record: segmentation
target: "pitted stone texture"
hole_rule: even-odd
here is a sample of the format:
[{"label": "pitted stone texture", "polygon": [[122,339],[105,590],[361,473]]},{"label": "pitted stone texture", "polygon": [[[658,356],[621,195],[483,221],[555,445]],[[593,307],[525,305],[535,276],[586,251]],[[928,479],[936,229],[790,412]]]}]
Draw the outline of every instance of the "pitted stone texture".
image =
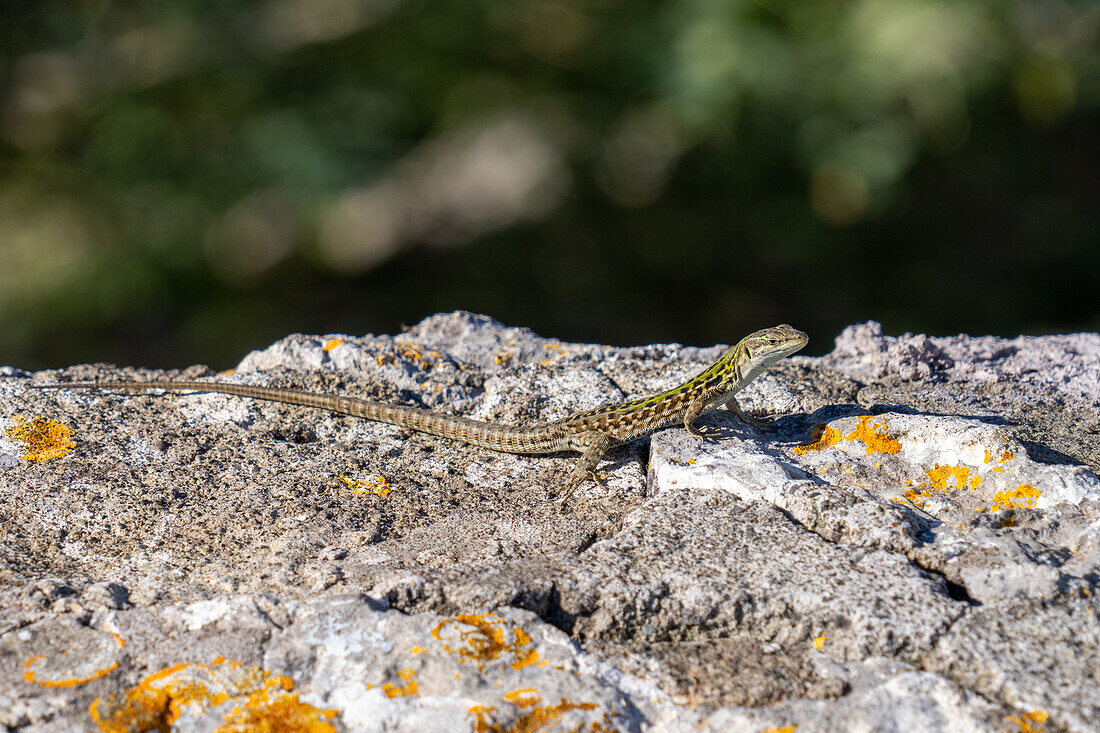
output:
[{"label": "pitted stone texture", "polygon": [[1020,710],[1041,710],[1070,731],[1094,731],[1100,728],[1100,617],[1100,606],[1091,592],[1088,598],[1070,600],[1056,604],[1031,600],[993,604],[975,609],[939,640],[923,666],[930,671],[946,675],[968,688],[991,699],[999,700]]},{"label": "pitted stone texture", "polygon": [[[208,731],[224,725],[227,729],[306,729],[318,731],[440,733],[458,730],[688,731],[741,729],[744,725],[803,720],[820,731],[847,718],[877,729],[895,729],[906,723],[965,730],[1003,718],[1011,712],[965,692],[942,678],[882,658],[851,665],[838,664],[811,650],[801,664],[818,669],[810,674],[833,684],[825,693],[760,709],[706,704],[697,688],[675,699],[658,686],[579,650],[564,634],[527,612],[506,608],[479,615],[401,614],[362,596],[344,594],[301,603],[262,596],[232,596],[196,603],[97,613],[81,623],[67,617],[52,617],[0,638],[0,679],[6,692],[0,697],[0,723],[17,728],[63,730],[67,725],[95,729]],[[749,644],[747,661],[768,655],[768,650]],[[15,678],[26,669],[39,676],[22,683]]]},{"label": "pitted stone texture", "polygon": [[125,731],[170,726],[173,731],[201,731],[248,720],[257,725],[312,719],[318,731],[338,729],[357,732],[474,730],[475,726],[538,730],[537,723],[548,720],[579,730],[637,731],[658,709],[674,707],[658,688],[619,672],[583,654],[563,633],[526,612],[510,609],[474,616],[407,615],[385,609],[365,597],[344,595],[311,602],[276,603],[271,598],[237,596],[184,605],[172,604],[149,610],[112,611],[89,619],[87,627],[65,617],[47,619],[0,639],[0,678],[7,693],[0,699],[0,723],[14,727],[36,726],[60,720],[114,723]]},{"label": "pitted stone texture", "polygon": [[891,654],[907,660],[914,651],[926,647],[965,611],[965,604],[952,600],[939,578],[928,575],[895,553],[841,547],[803,529],[783,512],[762,502],[742,503],[721,490],[688,487],[680,491],[664,491],[633,514],[613,538],[594,544],[581,558],[591,573],[577,574],[574,587],[562,586],[562,606],[568,611],[574,596],[594,598],[595,612],[579,620],[573,631],[584,637],[656,641],[744,635],[783,647],[808,646],[815,638],[826,637],[830,653],[844,660]]},{"label": "pitted stone texture", "polygon": [[[599,468],[604,486],[585,484],[564,512],[552,501],[576,457],[511,457],[324,411],[210,394],[160,395],[29,391],[27,379],[164,378],[173,374],[96,365],[39,375],[0,369],[0,423],[41,416],[72,427],[75,447],[60,458],[31,463],[18,439],[0,441],[0,714],[16,731],[88,728],[90,702],[149,684],[177,690],[188,678],[233,687],[237,694],[350,731],[411,721],[422,731],[520,726],[555,720],[570,728],[652,731],[765,729],[1000,730],[1100,730],[1088,691],[1096,689],[1096,602],[1100,569],[1098,335],[1032,338],[885,336],[873,322],[848,330],[826,358],[788,358],[737,396],[748,412],[774,415],[776,430],[764,434],[723,412],[704,419],[716,437],[701,443],[676,427],[612,452]],[[665,344],[624,349],[557,342],[468,313],[440,314],[397,336],[292,336],[245,358],[230,380],[391,400],[512,424],[535,422],[663,390],[696,374],[723,351]],[[466,669],[448,653],[432,661],[408,644],[432,650],[458,621],[494,613],[532,641],[546,667]],[[177,721],[173,730],[215,729],[237,707],[225,701]],[[588,648],[585,654],[558,644],[566,635]],[[200,365],[178,376],[214,376]]]},{"label": "pitted stone texture", "polygon": [[824,365],[832,367],[853,378],[864,382],[885,377],[893,377],[906,381],[942,378],[944,372],[954,366],[954,362],[936,341],[922,334],[904,334],[899,337],[883,336],[881,324],[872,321],[858,326],[849,326],[837,337],[834,351],[821,359]]},{"label": "pitted stone texture", "polygon": [[745,730],[793,730],[820,733],[849,730],[934,731],[964,731],[974,733],[1002,730],[1042,730],[1038,727],[1025,728],[1014,720],[1032,720],[1033,711],[1018,713],[990,703],[979,695],[966,691],[936,675],[913,671],[901,672],[889,663],[871,666],[847,695],[836,701],[797,700],[759,709],[724,708],[703,717],[692,730],[710,733]]}]

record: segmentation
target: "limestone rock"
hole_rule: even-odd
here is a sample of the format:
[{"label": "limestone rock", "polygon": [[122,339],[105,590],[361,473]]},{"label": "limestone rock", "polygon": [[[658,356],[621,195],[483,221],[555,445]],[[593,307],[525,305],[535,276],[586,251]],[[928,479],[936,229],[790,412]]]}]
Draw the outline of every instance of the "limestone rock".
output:
[{"label": "limestone rock", "polygon": [[[846,328],[828,356],[788,358],[739,395],[747,411],[775,415],[774,431],[762,432],[723,412],[705,418],[717,437],[701,442],[674,427],[614,451],[602,465],[603,484],[584,484],[564,512],[553,502],[575,457],[502,455],[376,423],[305,408],[208,393],[166,394],[30,390],[29,380],[167,377],[161,373],[91,364],[38,375],[0,368],[0,723],[12,730],[210,730],[273,725],[340,731],[567,730],[589,731],[880,730],[1100,730],[1100,334],[1001,338],[889,336],[874,322]],[[363,395],[506,423],[538,422],[664,389],[703,369],[722,349],[659,345],[623,349],[564,343],[459,311],[435,316],[397,336],[293,335],[247,357],[223,380]],[[182,371],[188,377],[214,376],[199,365]]]}]

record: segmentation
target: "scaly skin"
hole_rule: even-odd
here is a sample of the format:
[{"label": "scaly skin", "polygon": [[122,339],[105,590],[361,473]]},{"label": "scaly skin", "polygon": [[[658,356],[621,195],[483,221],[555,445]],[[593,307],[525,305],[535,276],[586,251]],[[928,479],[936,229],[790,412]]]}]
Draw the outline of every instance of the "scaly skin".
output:
[{"label": "scaly skin", "polygon": [[501,452],[520,454],[541,454],[574,450],[583,454],[571,473],[560,501],[563,505],[583,479],[595,477],[595,467],[610,448],[630,442],[669,425],[682,424],[693,437],[705,437],[693,424],[701,416],[724,404],[743,420],[759,428],[763,425],[742,413],[734,395],[774,363],[802,349],[809,340],[805,333],[784,324],[749,334],[694,378],[672,389],[638,400],[607,405],[545,424],[520,428],[444,414],[418,408],[342,396],[237,384],[184,380],[142,382],[128,381],[79,382],[30,385],[34,388],[115,389],[137,392],[153,390],[196,390],[319,408],[338,413],[383,422]]}]

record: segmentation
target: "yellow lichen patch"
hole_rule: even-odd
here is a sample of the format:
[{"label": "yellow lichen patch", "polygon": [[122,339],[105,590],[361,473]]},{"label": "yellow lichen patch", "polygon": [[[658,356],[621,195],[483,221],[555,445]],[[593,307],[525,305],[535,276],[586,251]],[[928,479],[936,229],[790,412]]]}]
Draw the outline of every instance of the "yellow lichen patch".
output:
[{"label": "yellow lichen patch", "polygon": [[1025,714],[1021,716],[1006,716],[1006,719],[1010,722],[1016,723],[1019,727],[1020,733],[1041,733],[1045,723],[1049,716],[1046,711],[1037,709]]},{"label": "yellow lichen patch", "polygon": [[[404,684],[398,685],[391,683],[384,683],[380,688],[385,695],[389,698],[406,697],[418,694],[418,686],[415,678],[415,672],[411,669],[402,669],[397,672],[397,676],[402,680]],[[368,684],[366,689],[372,689],[373,685]]]},{"label": "yellow lichen patch", "polygon": [[416,345],[409,343],[400,343],[395,345],[398,353],[412,361],[418,363],[422,361],[423,357]]},{"label": "yellow lichen patch", "polygon": [[164,669],[147,677],[136,686],[109,698],[97,698],[88,711],[101,732],[124,733],[131,731],[168,730],[187,709],[193,715],[230,701],[235,704],[215,733],[235,733],[239,731],[302,731],[308,733],[334,733],[335,728],[326,720],[335,716],[337,711],[319,709],[299,701],[297,694],[290,694],[294,686],[291,680],[253,666],[246,666],[217,657],[212,664],[182,664]]},{"label": "yellow lichen patch", "polygon": [[902,492],[904,498],[900,499],[895,498],[896,501],[902,502],[907,501],[913,506],[918,508],[922,508],[926,506],[926,502],[922,500],[931,496],[932,490],[927,489],[920,491],[913,489],[907,489]]},{"label": "yellow lichen patch", "polygon": [[1015,454],[1007,451],[1003,451],[1000,457],[999,462],[1005,462],[1015,457]]},{"label": "yellow lichen patch", "polygon": [[380,475],[376,475],[360,480],[352,479],[346,476],[340,476],[340,478],[348,487],[352,489],[353,494],[358,495],[370,494],[385,497],[392,491],[392,487],[386,478]]},{"label": "yellow lichen patch", "polygon": [[225,722],[216,729],[213,733],[336,733],[336,728],[327,720],[336,716],[338,710],[322,710],[301,702],[296,694],[279,693],[269,701],[249,701],[235,707],[225,718]]},{"label": "yellow lichen patch", "polygon": [[888,435],[885,419],[881,425],[871,425],[872,416],[862,416],[853,431],[845,435],[828,425],[819,425],[815,427],[809,441],[792,449],[797,455],[803,455],[812,451],[826,450],[843,440],[862,442],[866,449],[866,454],[879,453],[897,454],[901,449],[900,443]]},{"label": "yellow lichen patch", "polygon": [[[49,657],[42,654],[33,655],[24,662],[23,678],[26,682],[53,688],[78,686],[106,676],[118,667],[117,659],[108,660],[101,657],[97,658],[98,653],[106,651],[104,646],[97,650],[84,643],[78,651],[64,651],[51,653]],[[106,635],[99,635],[92,644],[113,646],[111,642],[117,643],[119,651],[125,646],[125,640],[116,633],[106,631]],[[109,653],[113,654],[116,650],[112,649]]]},{"label": "yellow lichen patch", "polygon": [[841,440],[843,436],[839,431],[825,424],[820,424],[815,426],[808,441],[795,447],[792,451],[799,455],[803,455],[812,451],[817,451],[824,450],[831,447]]},{"label": "yellow lichen patch", "polygon": [[1021,484],[1014,489],[995,492],[992,509],[996,511],[1013,508],[1019,508],[1034,509],[1042,492],[1028,484]]},{"label": "yellow lichen patch", "polygon": [[39,462],[62,457],[75,448],[75,443],[70,439],[73,434],[72,429],[58,422],[41,417],[35,417],[29,420],[20,414],[12,417],[13,423],[5,432],[10,439],[23,443],[26,451],[22,457],[26,461]]},{"label": "yellow lichen patch", "polygon": [[988,449],[984,449],[984,463],[987,464],[991,462],[992,461],[992,457]]},{"label": "yellow lichen patch", "polygon": [[897,454],[901,448],[900,443],[895,439],[890,437],[887,432],[885,419],[881,425],[870,425],[871,416],[865,416],[860,419],[854,431],[845,437],[849,440],[858,440],[864,443],[866,447],[866,454],[879,453]]},{"label": "yellow lichen patch", "polygon": [[[473,732],[478,733],[537,733],[544,731],[556,730],[560,719],[565,713],[575,710],[591,711],[597,708],[596,703],[575,703],[563,697],[557,705],[538,705],[543,701],[536,694],[532,700],[531,696],[521,698],[522,704],[509,700],[522,709],[531,708],[524,715],[510,723],[492,723],[489,718],[492,713],[496,712],[496,708],[487,706],[473,706],[467,712],[475,717]],[[581,723],[568,729],[577,733],[600,733],[610,729],[598,722],[591,722],[587,724]]]},{"label": "yellow lichen patch", "polygon": [[931,497],[934,492],[948,493],[965,489],[973,490],[979,487],[982,482],[981,476],[971,473],[970,467],[959,465],[952,466],[937,464],[933,468],[925,470],[926,482],[919,484],[916,488],[904,490],[902,494],[903,498],[895,500],[902,502],[906,501],[914,507],[923,508],[927,505],[924,499]]},{"label": "yellow lichen patch", "polygon": [[491,706],[475,705],[469,708],[467,712],[470,715],[478,716],[490,714],[496,711],[496,708]]},{"label": "yellow lichen patch", "polygon": [[503,696],[505,700],[521,708],[534,707],[541,701],[541,697],[537,693],[536,688],[524,688],[511,691]]},{"label": "yellow lichen patch", "polygon": [[[511,667],[518,670],[536,663],[540,660],[537,651],[530,647],[531,638],[523,629],[516,627],[511,629],[511,641],[507,640],[503,620],[489,615],[461,614],[452,619],[443,619],[432,631],[433,638],[446,642],[443,649],[465,661],[476,663],[479,669],[483,669],[485,663],[506,656],[512,657]],[[457,636],[451,635],[457,630]]]},{"label": "yellow lichen patch", "polygon": [[35,655],[26,660],[24,667],[24,677],[25,681],[47,687],[69,687],[83,684],[105,676],[117,668],[118,664],[117,660],[102,668],[94,670],[88,675],[83,677],[50,679],[44,675],[40,675],[40,669],[45,663],[45,655]]},{"label": "yellow lichen patch", "polygon": [[774,727],[766,729],[761,733],[795,733],[797,726],[791,725],[792,726]]},{"label": "yellow lichen patch", "polygon": [[925,471],[930,487],[935,490],[943,492],[948,491],[948,483],[954,478],[956,491],[966,488],[976,488],[981,482],[980,475],[971,477],[969,467],[959,465],[951,466],[936,464],[934,468]]},{"label": "yellow lichen patch", "polygon": [[560,343],[544,343],[544,349],[558,352],[551,358],[545,359],[539,362],[543,367],[559,360],[567,351],[567,347]]},{"label": "yellow lichen patch", "polygon": [[814,639],[813,642],[814,647],[819,651],[821,651],[827,638],[826,636],[819,636]]},{"label": "yellow lichen patch", "polygon": [[339,338],[335,338],[326,341],[323,346],[323,350],[327,353],[342,345],[347,342],[343,339]]}]

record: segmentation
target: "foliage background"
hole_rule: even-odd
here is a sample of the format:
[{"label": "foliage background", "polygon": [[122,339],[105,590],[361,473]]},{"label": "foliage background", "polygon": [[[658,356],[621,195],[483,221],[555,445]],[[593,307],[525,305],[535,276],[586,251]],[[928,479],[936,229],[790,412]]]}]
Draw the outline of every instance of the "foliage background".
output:
[{"label": "foliage background", "polygon": [[220,369],[286,333],[389,332],[439,310],[467,308],[559,338],[626,344],[671,341],[700,344],[733,341],[752,329],[786,320],[812,333],[811,352],[822,353],[843,325],[875,317],[891,332],[1016,334],[1100,328],[1096,283],[1100,272],[1100,6],[1086,0],[669,0],[522,0],[431,3],[414,0],[112,0],[0,2],[0,362],[30,368],[98,360],[163,367],[205,362]]}]

